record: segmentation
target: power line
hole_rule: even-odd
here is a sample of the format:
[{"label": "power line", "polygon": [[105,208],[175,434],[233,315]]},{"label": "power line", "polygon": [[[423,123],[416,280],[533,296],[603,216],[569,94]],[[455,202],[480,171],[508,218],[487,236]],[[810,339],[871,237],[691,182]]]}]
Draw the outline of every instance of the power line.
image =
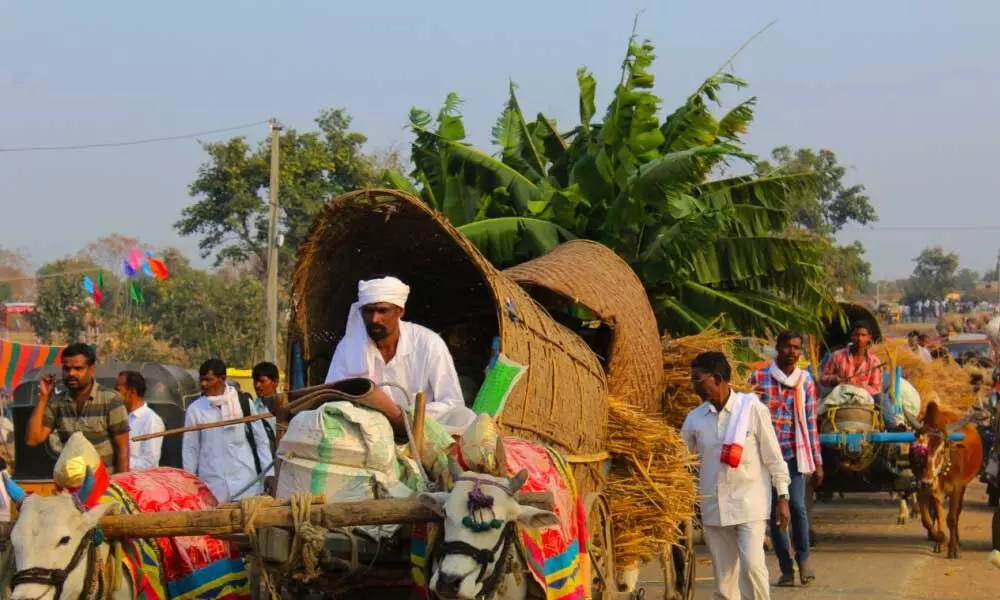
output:
[{"label": "power line", "polygon": [[67,151],[89,149],[107,148],[139,145],[189,139],[213,134],[222,133],[266,125],[269,121],[264,120],[255,122],[228,127],[170,136],[157,137],[123,141],[51,146],[24,146],[0,147],[0,153],[12,153],[46,151]]},{"label": "power line", "polygon": [[956,226],[946,225],[936,225],[920,226],[914,225],[912,226],[873,226],[863,227],[858,231],[958,231],[1000,231],[1000,225],[992,226],[988,225],[968,226],[954,225]]}]

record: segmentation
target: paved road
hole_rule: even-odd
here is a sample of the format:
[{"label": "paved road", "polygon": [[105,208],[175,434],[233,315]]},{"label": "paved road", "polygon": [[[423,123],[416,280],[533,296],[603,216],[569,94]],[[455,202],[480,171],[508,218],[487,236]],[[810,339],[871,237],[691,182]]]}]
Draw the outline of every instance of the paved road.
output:
[{"label": "paved road", "polygon": [[[772,587],[772,598],[776,600],[995,600],[1000,597],[1000,570],[988,563],[987,556],[990,550],[992,510],[986,506],[985,488],[977,483],[968,490],[960,525],[962,552],[960,559],[952,561],[933,553],[930,542],[925,541],[925,532],[917,519],[903,526],[896,525],[898,502],[890,500],[887,494],[853,495],[817,505],[818,544],[813,550],[812,562],[818,578],[812,586],[791,589]],[[699,548],[697,600],[712,600],[711,562],[704,548]],[[643,574],[648,599],[659,598],[662,588],[656,584],[657,568],[646,568]],[[768,559],[773,582],[779,573],[776,560],[772,554]]]}]

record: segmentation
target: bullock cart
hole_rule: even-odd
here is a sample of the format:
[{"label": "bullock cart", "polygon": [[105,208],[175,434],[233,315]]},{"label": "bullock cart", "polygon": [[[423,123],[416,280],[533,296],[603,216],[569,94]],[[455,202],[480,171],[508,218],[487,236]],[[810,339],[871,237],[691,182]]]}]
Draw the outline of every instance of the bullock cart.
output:
[{"label": "bullock cart", "polygon": [[[539,259],[501,273],[487,261],[467,238],[416,198],[394,190],[364,190],[336,198],[327,205],[300,249],[294,272],[292,317],[288,331],[291,387],[322,384],[336,343],[343,337],[347,311],[356,298],[356,281],[386,274],[397,276],[411,287],[405,318],[439,332],[449,346],[470,407],[491,363],[498,355],[528,367],[509,394],[496,420],[503,436],[542,444],[567,464],[585,509],[589,537],[587,547],[595,597],[608,598],[618,593],[620,572],[635,574],[623,581],[625,588],[634,588],[640,562],[661,558],[668,598],[688,599],[693,596],[694,566],[690,516],[693,512],[694,490],[686,450],[668,454],[650,438],[668,438],[672,431],[650,413],[658,413],[661,394],[659,342],[651,307],[635,274],[609,249],[587,242],[572,242]],[[667,493],[655,501],[662,515],[680,515],[666,526],[629,514],[624,504],[641,494],[640,487],[647,487],[645,496]],[[643,464],[660,463],[674,481],[641,482]],[[396,558],[408,553],[410,532],[404,528],[396,537]],[[627,443],[629,426],[648,435],[645,443]],[[405,574],[395,582],[401,591],[412,584]],[[278,438],[289,429],[279,411]],[[380,555],[371,557],[376,567],[393,561]],[[669,488],[691,491],[677,497]]]}]

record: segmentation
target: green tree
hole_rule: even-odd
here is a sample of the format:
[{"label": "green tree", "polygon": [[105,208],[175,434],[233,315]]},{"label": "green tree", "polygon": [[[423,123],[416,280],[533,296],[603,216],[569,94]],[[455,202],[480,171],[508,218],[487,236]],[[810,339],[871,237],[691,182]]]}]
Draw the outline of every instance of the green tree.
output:
[{"label": "green tree", "polygon": [[959,290],[965,292],[970,292],[974,291],[978,282],[982,280],[982,276],[976,271],[966,268],[961,268],[955,275],[955,287]]},{"label": "green tree", "polygon": [[[722,314],[727,328],[760,334],[790,325],[814,329],[819,317],[833,310],[832,299],[824,287],[819,246],[814,242],[783,235],[790,225],[789,197],[807,190],[815,175],[808,173],[753,174],[754,157],[742,148],[742,137],[753,117],[756,99],[750,98],[717,117],[712,110],[726,88],[741,89],[746,83],[722,71],[707,79],[684,103],[661,121],[650,68],[654,58],[652,43],[638,43],[633,36],[629,43],[621,78],[602,121],[596,121],[596,79],[584,69],[578,70],[580,124],[564,133],[543,113],[530,122],[525,118],[512,83],[506,105],[492,132],[496,157],[466,144],[459,99],[452,93],[436,116],[419,109],[411,110],[413,182],[395,173],[385,174],[389,184],[417,193],[463,231],[496,266],[504,267],[544,253],[564,240],[576,237],[596,240],[614,249],[635,269],[645,285],[662,326],[674,332],[698,330]],[[751,174],[716,177],[723,169],[739,162],[751,165]]]},{"label": "green tree", "polygon": [[27,276],[30,271],[30,262],[27,251],[22,249],[8,250],[0,246],[0,302],[11,300],[27,300],[31,295],[33,279]]},{"label": "green tree", "polygon": [[248,366],[263,354],[263,286],[258,278],[244,274],[224,276],[193,268],[179,252],[169,251],[164,253],[164,261],[172,273],[166,281],[148,282],[144,291],[147,301],[141,318],[151,324],[153,336],[177,348],[183,348],[190,360],[196,363],[211,357],[219,357],[234,365]]},{"label": "green tree", "polygon": [[[216,266],[227,262],[251,262],[261,274],[266,264],[267,210],[270,169],[270,140],[265,140],[253,148],[242,136],[227,141],[202,145],[209,157],[199,170],[198,176],[189,187],[189,193],[198,200],[182,211],[182,217],[174,226],[183,235],[201,235],[199,247],[204,258],[215,253]],[[361,151],[367,137],[350,129],[351,117],[342,109],[323,111],[315,121],[319,130],[302,133],[290,128],[281,131],[279,144],[280,158],[280,232],[284,237],[281,255],[283,262],[292,259],[298,245],[308,232],[315,216],[331,196],[375,183],[378,176],[371,158]]]},{"label": "green tree", "polygon": [[918,257],[914,259],[915,267],[909,281],[907,296],[908,301],[928,299],[943,299],[948,293],[954,289],[959,260],[958,254],[951,252],[947,252],[939,246],[924,249]]},{"label": "green tree", "polygon": [[80,271],[94,266],[72,259],[63,259],[42,266],[37,272],[38,279],[36,305],[35,310],[27,315],[28,320],[38,337],[47,343],[51,343],[57,334],[67,341],[76,341],[83,331],[86,323],[86,313],[91,300],[86,293],[81,282],[83,275]]},{"label": "green tree", "polygon": [[777,173],[810,173],[815,175],[815,185],[802,193],[791,197],[794,219],[796,223],[810,230],[823,234],[835,234],[850,222],[867,225],[878,221],[877,213],[862,185],[845,185],[843,181],[848,168],[838,163],[835,153],[827,149],[814,150],[807,148],[793,150],[786,145],[772,150],[771,157],[774,162],[760,161],[757,165],[757,172],[763,175]]}]

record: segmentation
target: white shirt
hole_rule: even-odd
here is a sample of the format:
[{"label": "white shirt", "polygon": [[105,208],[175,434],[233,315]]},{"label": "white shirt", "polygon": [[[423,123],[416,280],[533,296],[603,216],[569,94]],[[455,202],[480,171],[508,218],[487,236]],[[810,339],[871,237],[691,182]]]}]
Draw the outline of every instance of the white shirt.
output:
[{"label": "white shirt", "polygon": [[131,441],[132,437],[146,434],[162,432],[165,430],[163,421],[146,403],[142,403],[136,410],[129,413],[130,457],[130,471],[136,471],[158,467],[161,456],[163,437],[155,438],[138,442]]},{"label": "white shirt", "polygon": [[[234,496],[256,478],[257,474],[250,445],[246,437],[246,424],[239,424],[183,433],[182,457],[184,470],[196,475],[209,487],[220,504],[240,499]],[[222,408],[211,404],[203,395],[188,406],[185,417],[185,426],[223,421]],[[258,421],[251,424],[261,468],[266,469],[273,462],[268,439],[262,424]],[[264,491],[262,478],[239,497],[261,495]],[[257,412],[251,403],[251,414]],[[271,468],[267,474],[274,474]]]},{"label": "white shirt", "polygon": [[[326,383],[356,377],[366,377],[377,383],[396,383],[407,390],[409,398],[396,388],[385,386],[381,387],[401,408],[411,408],[417,392],[424,392],[427,401],[426,414],[450,430],[463,431],[475,419],[475,414],[465,406],[457,372],[445,341],[432,330],[414,323],[400,321],[400,335],[395,355],[387,364],[373,341],[366,337],[364,347],[357,347],[342,340],[336,348],[326,379]],[[352,373],[349,364],[358,362],[349,359],[349,354],[358,352],[366,353],[370,364],[374,365],[374,373]]]},{"label": "white shirt", "polygon": [[690,450],[700,458],[699,493],[703,525],[711,526],[728,526],[769,519],[772,482],[779,495],[787,494],[790,480],[787,465],[784,460],[772,425],[769,407],[759,400],[748,403],[751,412],[739,467],[735,469],[721,463],[721,453],[724,437],[732,412],[735,393],[731,392],[729,399],[720,414],[710,402],[704,402],[688,414],[680,432]]},{"label": "white shirt", "polygon": [[933,361],[933,358],[928,348],[924,346],[918,346],[917,353],[919,358],[925,362],[929,363]]}]

